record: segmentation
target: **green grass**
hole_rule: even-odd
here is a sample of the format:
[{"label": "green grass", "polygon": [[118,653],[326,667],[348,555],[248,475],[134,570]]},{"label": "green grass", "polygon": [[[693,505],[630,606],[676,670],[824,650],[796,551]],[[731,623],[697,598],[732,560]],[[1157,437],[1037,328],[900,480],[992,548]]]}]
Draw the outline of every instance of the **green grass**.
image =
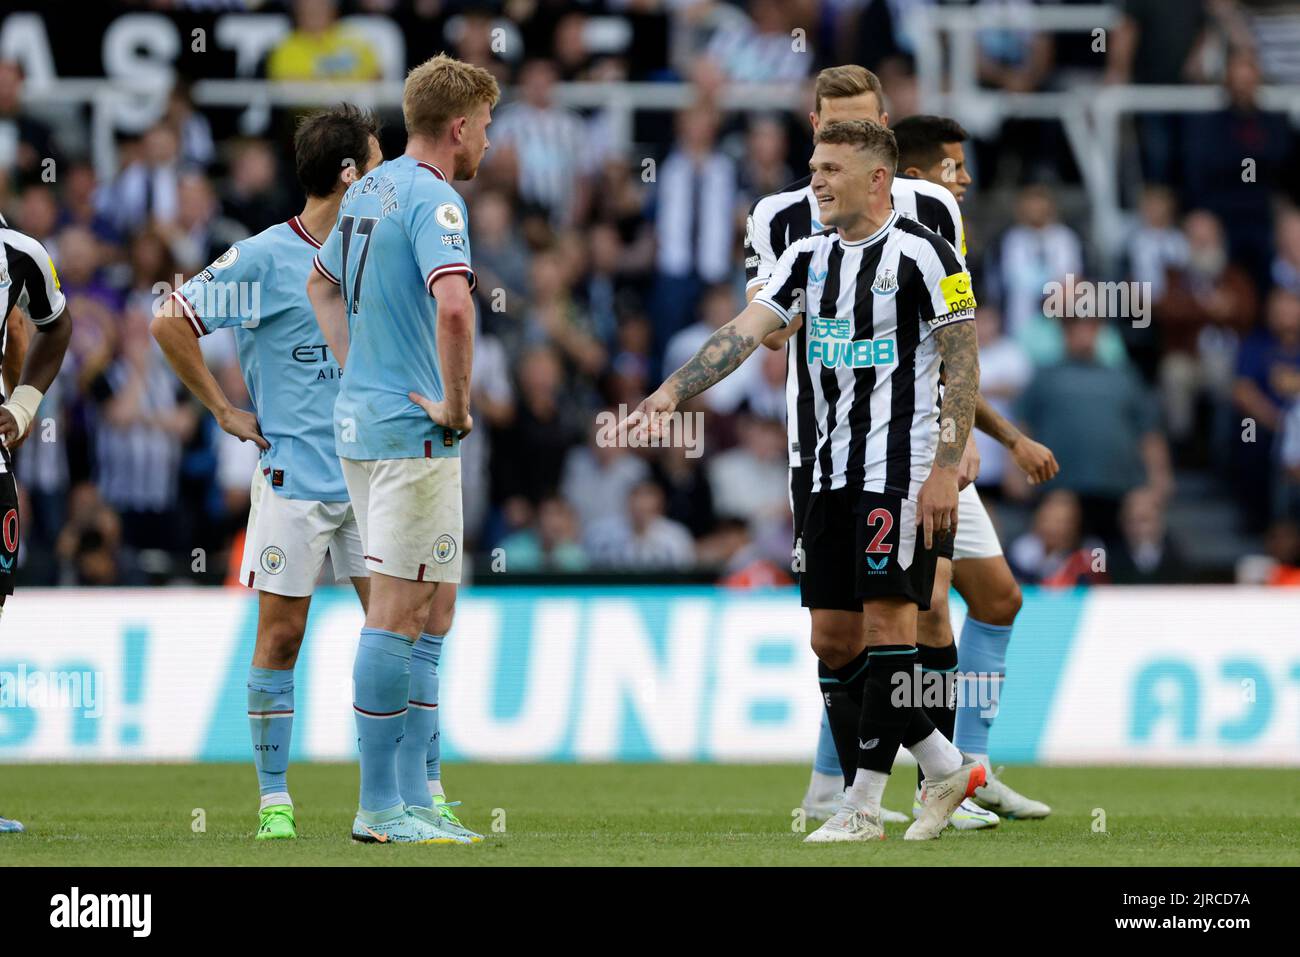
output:
[{"label": "green grass", "polygon": [[[252,768],[243,765],[111,765],[0,766],[0,812],[23,820],[30,833],[0,836],[0,863],[26,865],[865,865],[1300,865],[1300,792],[1295,771],[1242,769],[1014,768],[1004,776],[1014,787],[1054,805],[1054,815],[1040,822],[1005,822],[993,832],[947,833],[940,842],[903,843],[901,826],[889,826],[889,841],[866,845],[804,847],[790,826],[808,774],[804,766],[608,765],[472,765],[449,768],[447,782],[466,823],[490,835],[478,846],[385,847],[352,845],[348,838],[356,794],[356,765],[298,765],[289,774],[298,809],[300,838],[295,842],[254,843],[256,797]],[[887,791],[886,806],[909,808],[912,768],[899,768]],[[493,808],[504,809],[505,832],[492,833]],[[207,830],[195,833],[191,824],[195,808],[204,810]],[[1104,810],[1106,833],[1093,832],[1094,809]]]}]

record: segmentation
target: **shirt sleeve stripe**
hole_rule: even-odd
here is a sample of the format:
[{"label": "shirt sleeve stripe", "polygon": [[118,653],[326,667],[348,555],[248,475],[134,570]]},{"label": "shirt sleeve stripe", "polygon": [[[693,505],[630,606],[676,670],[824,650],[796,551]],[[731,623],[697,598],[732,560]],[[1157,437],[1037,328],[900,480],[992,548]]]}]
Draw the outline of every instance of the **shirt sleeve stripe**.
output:
[{"label": "shirt sleeve stripe", "polygon": [[341,284],[339,279],[323,266],[318,256],[313,258],[313,265],[316,271],[326,279],[336,286]]},{"label": "shirt sleeve stripe", "polygon": [[444,275],[460,273],[465,275],[469,283],[470,291],[475,290],[477,283],[476,276],[468,264],[458,263],[441,266],[431,270],[426,280],[426,286],[431,296],[433,282]]},{"label": "shirt sleeve stripe", "polygon": [[181,305],[183,311],[197,337],[202,337],[208,333],[196,311],[185,295],[179,290],[175,290],[171,296]]},{"label": "shirt sleeve stripe", "polygon": [[783,326],[788,325],[791,320],[791,314],[777,303],[760,295],[755,297],[751,302],[760,304],[767,307],[778,315],[781,320]]}]

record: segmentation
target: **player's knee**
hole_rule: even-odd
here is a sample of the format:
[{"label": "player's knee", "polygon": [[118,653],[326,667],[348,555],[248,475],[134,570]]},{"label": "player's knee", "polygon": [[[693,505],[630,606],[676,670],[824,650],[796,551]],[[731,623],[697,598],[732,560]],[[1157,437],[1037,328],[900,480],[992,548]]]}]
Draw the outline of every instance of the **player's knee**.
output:
[{"label": "player's knee", "polygon": [[294,665],[303,639],[304,627],[295,619],[283,619],[267,623],[262,630],[259,640],[261,656],[270,663],[270,667],[280,669],[290,668]]},{"label": "player's knee", "polygon": [[834,668],[841,667],[848,663],[858,654],[861,636],[857,629],[829,626],[813,628],[811,639],[812,649],[818,658],[828,666]]},{"label": "player's knee", "polygon": [[971,617],[986,624],[1005,627],[1013,624],[1023,604],[1023,596],[1019,584],[1012,579],[1007,581],[1003,587],[979,596],[977,600],[971,602],[968,612]]}]

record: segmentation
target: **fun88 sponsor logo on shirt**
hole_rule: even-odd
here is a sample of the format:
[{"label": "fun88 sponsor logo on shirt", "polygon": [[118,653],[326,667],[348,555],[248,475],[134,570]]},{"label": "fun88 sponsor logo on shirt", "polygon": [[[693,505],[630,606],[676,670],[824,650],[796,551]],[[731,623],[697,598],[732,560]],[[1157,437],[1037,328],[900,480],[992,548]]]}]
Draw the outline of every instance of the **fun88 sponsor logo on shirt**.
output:
[{"label": "fun88 sponsor logo on shirt", "polygon": [[825,318],[814,316],[809,318],[809,326],[806,351],[806,363],[811,366],[819,364],[827,368],[864,368],[895,365],[896,361],[896,347],[894,338],[884,338],[852,340],[853,320],[849,318]]}]

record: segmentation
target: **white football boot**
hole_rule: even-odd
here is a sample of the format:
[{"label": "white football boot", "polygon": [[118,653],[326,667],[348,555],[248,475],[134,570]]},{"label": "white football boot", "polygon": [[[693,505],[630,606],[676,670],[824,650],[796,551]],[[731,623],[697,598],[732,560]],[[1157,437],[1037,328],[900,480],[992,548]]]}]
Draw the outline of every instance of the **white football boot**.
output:
[{"label": "white football boot", "polygon": [[[971,799],[964,799],[953,813],[949,821],[949,826],[959,831],[986,829],[996,827],[1001,820],[997,814],[978,805]],[[912,810],[913,818],[919,818],[923,808],[923,791],[919,788],[915,795]]]},{"label": "white football boot", "polygon": [[[986,768],[986,783],[975,790],[974,801],[981,807],[1010,819],[1039,819],[1047,817],[1051,812],[1051,808],[1045,803],[1028,798],[1008,786],[993,773]],[[1001,773],[1004,768],[999,767],[997,774]]]},{"label": "white football boot", "polygon": [[[812,821],[827,821],[844,803],[846,798],[845,792],[841,790],[826,800],[819,801],[810,794],[806,794],[801,806],[805,814],[806,819]],[[904,813],[881,808],[881,819],[883,823],[909,823],[909,819]]]},{"label": "white football boot", "polygon": [[971,796],[977,788],[984,785],[986,778],[986,771],[983,765],[973,760],[964,764],[951,774],[938,780],[927,780],[923,793],[921,813],[904,834],[904,840],[929,840],[939,838],[953,814],[964,799]]},{"label": "white football boot", "polygon": [[845,803],[839,807],[822,826],[805,837],[804,842],[812,844],[821,843],[856,842],[885,839],[885,833],[880,816],[870,814]]}]

